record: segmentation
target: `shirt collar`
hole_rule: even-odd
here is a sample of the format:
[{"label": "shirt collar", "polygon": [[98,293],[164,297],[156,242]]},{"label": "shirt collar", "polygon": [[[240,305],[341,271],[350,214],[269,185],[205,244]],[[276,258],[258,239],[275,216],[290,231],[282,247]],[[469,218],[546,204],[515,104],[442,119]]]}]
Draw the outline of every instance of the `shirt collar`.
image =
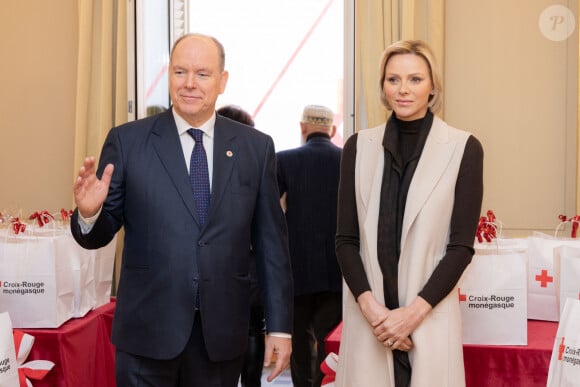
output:
[{"label": "shirt collar", "polygon": [[[193,127],[187,123],[173,108],[172,110],[173,116],[177,127],[178,133],[180,136],[184,134],[189,129]],[[205,134],[211,138],[213,138],[215,122],[216,120],[216,113],[214,112],[210,119],[197,128],[198,129],[202,130]]]},{"label": "shirt collar", "polygon": [[320,137],[331,140],[330,139],[330,135],[328,133],[320,132],[313,132],[307,136],[306,141],[307,142],[312,139],[315,138],[320,138]]}]

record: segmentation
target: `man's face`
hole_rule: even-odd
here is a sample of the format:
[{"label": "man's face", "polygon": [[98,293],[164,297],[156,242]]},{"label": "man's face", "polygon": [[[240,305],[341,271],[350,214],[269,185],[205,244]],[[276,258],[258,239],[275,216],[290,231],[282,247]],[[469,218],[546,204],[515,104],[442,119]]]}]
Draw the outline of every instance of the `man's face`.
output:
[{"label": "man's face", "polygon": [[169,85],[170,95],[175,111],[191,125],[197,128],[211,117],[214,111],[218,96],[224,92],[229,74],[221,70],[219,52],[214,42],[210,38],[195,36],[191,36],[180,41],[173,51],[170,66]]}]

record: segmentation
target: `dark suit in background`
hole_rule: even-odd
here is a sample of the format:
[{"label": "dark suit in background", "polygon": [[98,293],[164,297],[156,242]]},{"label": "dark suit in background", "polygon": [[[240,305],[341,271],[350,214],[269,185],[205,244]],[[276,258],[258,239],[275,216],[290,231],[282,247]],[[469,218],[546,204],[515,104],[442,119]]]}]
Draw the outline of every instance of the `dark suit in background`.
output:
[{"label": "dark suit in background", "polygon": [[[120,387],[148,385],[174,387],[236,386],[247,344],[250,307],[250,267],[253,260],[257,262],[259,282],[265,291],[264,302],[269,333],[292,333],[292,283],[287,245],[287,234],[277,188],[274,145],[270,137],[250,127],[215,115],[215,101],[225,88],[228,73],[223,70],[223,47],[211,37],[189,34],[175,43],[170,64],[170,88],[173,106],[169,111],[114,128],[109,132],[101,153],[98,170],[95,175],[94,159],[88,158],[80,170],[74,189],[77,206],[70,224],[74,237],[85,248],[97,248],[107,244],[123,225],[125,232],[124,247],[112,336],[117,352],[116,361],[117,383]],[[184,152],[183,143],[193,140],[177,127],[190,126],[204,129],[204,137],[211,135],[212,152],[211,198],[207,221],[203,225],[197,211]],[[266,349],[266,362],[278,351],[275,373],[281,372],[290,358],[290,339],[273,335]],[[90,230],[84,229],[85,219],[94,221]],[[78,220],[82,207],[83,219]]]},{"label": "dark suit in background", "polygon": [[291,373],[294,387],[320,386],[323,376],[319,367],[325,357],[324,339],[341,320],[342,302],[342,279],[335,252],[336,212],[341,149],[333,144],[330,139],[336,129],[332,124],[333,113],[327,108],[315,105],[305,107],[301,125],[302,133],[305,144],[299,148],[277,152],[279,189],[285,202],[289,239],[289,243],[295,291],[294,296],[294,327],[292,341]]}]

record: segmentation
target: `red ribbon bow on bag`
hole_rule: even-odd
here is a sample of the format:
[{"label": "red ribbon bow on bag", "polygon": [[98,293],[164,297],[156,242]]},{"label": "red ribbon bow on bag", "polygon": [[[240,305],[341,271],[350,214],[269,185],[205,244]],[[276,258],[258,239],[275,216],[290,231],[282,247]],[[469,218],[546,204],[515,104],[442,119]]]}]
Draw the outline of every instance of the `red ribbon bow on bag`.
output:
[{"label": "red ribbon bow on bag", "polygon": [[559,215],[559,219],[560,219],[562,223],[567,222],[571,222],[572,224],[571,236],[572,238],[576,238],[577,237],[577,233],[580,222],[580,215],[577,215],[573,217],[569,218],[568,218],[564,215]]},{"label": "red ribbon bow on bag", "polygon": [[20,222],[19,218],[12,218],[11,221],[12,225],[12,229],[15,234],[19,234],[20,232],[24,232],[26,229],[26,224]]},{"label": "red ribbon bow on bag", "polygon": [[34,337],[14,328],[13,333],[16,356],[18,367],[18,374],[20,387],[32,387],[32,384],[29,379],[38,380],[43,379],[46,375],[55,365],[53,362],[45,360],[35,360],[24,363],[32,348],[34,341]]},{"label": "red ribbon bow on bag", "polygon": [[68,210],[68,211],[63,208],[61,208],[60,212],[62,220],[65,221],[71,216],[72,216],[73,212],[72,210]]},{"label": "red ribbon bow on bag", "polygon": [[324,375],[323,379],[321,383],[321,387],[334,387],[335,385],[336,372],[338,363],[338,355],[331,351],[327,356],[322,364],[321,362],[320,368]]},{"label": "red ribbon bow on bag", "polygon": [[484,239],[488,242],[497,237],[496,224],[495,226],[496,219],[495,215],[492,210],[487,210],[487,217],[482,216],[479,220],[476,235],[478,242],[482,243]]},{"label": "red ribbon bow on bag", "polygon": [[29,219],[32,220],[36,219],[38,223],[39,227],[43,227],[44,225],[48,223],[52,220],[54,220],[54,216],[50,213],[47,211],[42,211],[40,212],[35,212],[31,215],[30,215]]}]

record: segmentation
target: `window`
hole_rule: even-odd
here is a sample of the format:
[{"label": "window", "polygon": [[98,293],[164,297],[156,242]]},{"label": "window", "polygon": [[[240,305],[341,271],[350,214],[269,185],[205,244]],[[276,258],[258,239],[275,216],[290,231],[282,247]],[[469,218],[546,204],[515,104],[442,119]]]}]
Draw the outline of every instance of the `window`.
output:
[{"label": "window", "polygon": [[167,72],[169,60],[170,44],[170,30],[169,5],[161,1],[137,1],[136,6],[137,22],[136,27],[136,54],[137,60],[136,83],[137,100],[136,107],[137,114],[135,118],[141,118],[155,114],[167,109],[170,105],[168,89],[168,79]]},{"label": "window", "polygon": [[242,2],[223,0],[204,2],[197,0],[172,0],[168,4],[137,0],[137,25],[141,20],[142,25],[137,27],[137,119],[169,106],[167,86],[167,69],[170,47],[173,41],[184,32],[197,32],[213,35],[221,41],[226,51],[226,68],[230,74],[225,93],[218,98],[218,106],[235,103],[253,115],[257,128],[273,136],[277,151],[300,145],[299,123],[303,107],[308,104],[323,104],[334,110],[337,130],[334,142],[342,146],[344,107],[344,3],[339,0],[294,0],[290,1],[246,0]]}]

